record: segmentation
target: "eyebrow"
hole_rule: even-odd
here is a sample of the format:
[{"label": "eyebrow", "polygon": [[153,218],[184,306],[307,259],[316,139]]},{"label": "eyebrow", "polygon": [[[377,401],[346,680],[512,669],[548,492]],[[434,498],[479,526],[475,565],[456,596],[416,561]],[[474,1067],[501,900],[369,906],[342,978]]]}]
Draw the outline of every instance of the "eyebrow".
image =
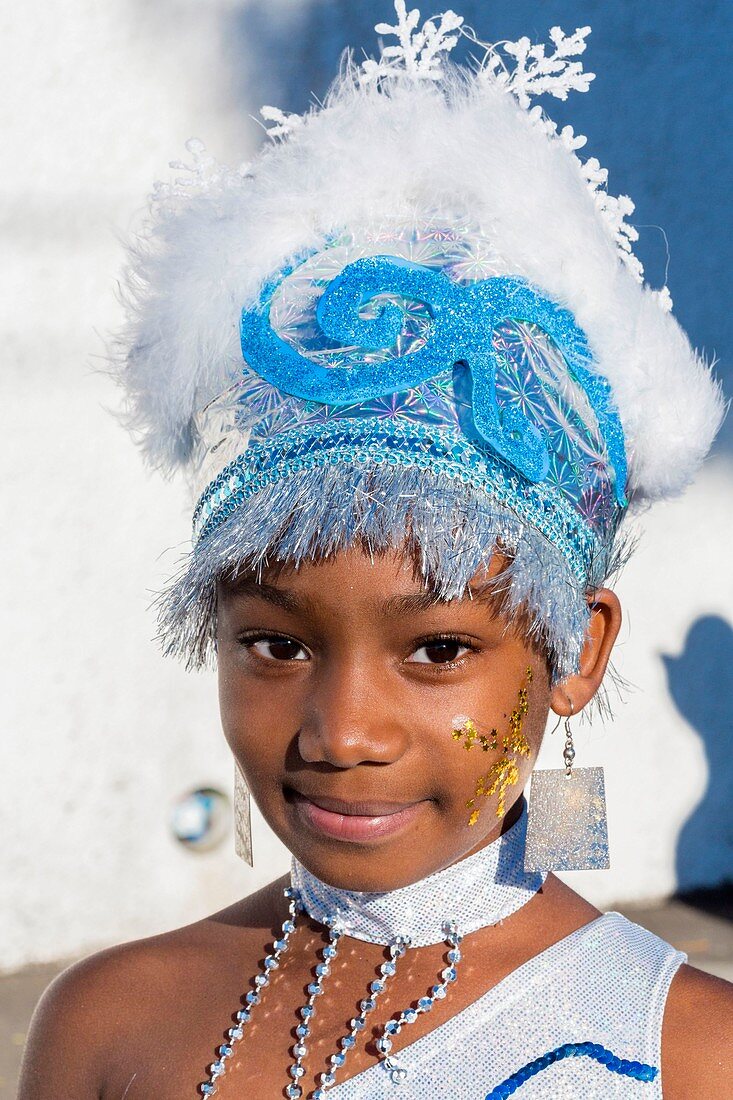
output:
[{"label": "eyebrow", "polygon": [[[457,603],[456,598],[448,598],[429,590],[425,590],[421,592],[391,597],[384,605],[385,614],[407,615],[433,609],[435,607],[446,607]],[[488,583],[468,590],[464,598],[476,603],[490,603],[493,595],[492,586]]]},{"label": "eyebrow", "polygon": [[245,577],[232,582],[228,586],[235,596],[242,596],[246,598],[261,599],[289,612],[295,612],[303,609],[304,601],[299,600],[296,596],[264,581],[258,581],[250,577]]},{"label": "eyebrow", "polygon": [[450,601],[429,590],[421,592],[395,596],[387,600],[382,607],[385,614],[408,615],[431,609],[436,606],[447,605]]}]

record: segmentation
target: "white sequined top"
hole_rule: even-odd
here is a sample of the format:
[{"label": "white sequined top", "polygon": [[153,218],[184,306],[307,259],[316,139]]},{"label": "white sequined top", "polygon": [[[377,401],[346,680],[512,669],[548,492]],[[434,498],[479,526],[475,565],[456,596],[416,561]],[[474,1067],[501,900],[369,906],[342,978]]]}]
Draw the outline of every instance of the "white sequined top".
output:
[{"label": "white sequined top", "polygon": [[662,1097],[661,1071],[651,1080],[641,1080],[615,1071],[588,1055],[567,1056],[545,1066],[509,1092],[498,1088],[535,1060],[568,1044],[594,1043],[621,1059],[660,1070],[662,1017],[669,984],[686,957],[663,941],[616,913],[608,913],[525,963],[479,999],[436,1030],[399,1051],[399,1061],[410,1071],[405,1082],[396,1087],[379,1063],[329,1091],[334,1100],[483,1100],[496,1090],[495,1099],[516,1094],[520,1100],[657,1100]]},{"label": "white sequined top", "polygon": [[[483,996],[429,1034],[399,1049],[399,1063],[408,1071],[404,1082],[395,1085],[382,1062],[328,1089],[328,1096],[336,1100],[497,1100],[517,1094],[519,1100],[658,1100],[661,1096],[661,1032],[664,1007],[671,979],[687,957],[618,913],[603,915],[522,965]],[[465,933],[504,918],[524,904],[539,888],[544,876],[522,871],[527,811],[507,833],[477,854],[408,887],[385,894],[359,894],[337,889],[321,882],[294,860],[291,878],[309,912],[318,921],[336,915],[348,936],[385,944],[396,933],[409,933],[413,946],[441,942],[443,918],[456,919]]]}]

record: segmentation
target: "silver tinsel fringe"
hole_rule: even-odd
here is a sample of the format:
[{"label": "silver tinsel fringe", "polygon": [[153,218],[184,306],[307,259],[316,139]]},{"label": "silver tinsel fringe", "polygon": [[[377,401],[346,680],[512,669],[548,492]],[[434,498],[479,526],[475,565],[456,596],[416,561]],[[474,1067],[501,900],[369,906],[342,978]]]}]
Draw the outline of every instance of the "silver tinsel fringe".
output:
[{"label": "silver tinsel fringe", "polygon": [[424,582],[446,600],[466,595],[470,581],[481,567],[486,567],[497,547],[506,552],[511,562],[494,583],[499,605],[510,621],[520,615],[531,640],[545,651],[555,682],[576,671],[589,619],[586,592],[601,583],[611,568],[608,551],[600,555],[588,578],[588,588],[581,587],[560,551],[519,515],[498,504],[487,494],[437,472],[385,465],[337,465],[302,471],[269,485],[248,499],[207,539],[194,548],[177,577],[158,599],[160,637],[165,653],[182,657],[190,668],[208,664],[215,647],[217,578],[247,571],[259,576],[270,566],[284,562],[297,567],[301,563],[325,558],[358,543],[369,553],[401,548],[413,556]]}]

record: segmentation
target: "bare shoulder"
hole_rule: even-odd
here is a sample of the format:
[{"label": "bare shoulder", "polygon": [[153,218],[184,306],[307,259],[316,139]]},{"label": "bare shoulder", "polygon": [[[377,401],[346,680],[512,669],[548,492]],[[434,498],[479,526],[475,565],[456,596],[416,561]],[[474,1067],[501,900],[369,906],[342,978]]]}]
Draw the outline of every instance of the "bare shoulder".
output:
[{"label": "bare shoulder", "polygon": [[563,934],[566,935],[598,918],[602,915],[601,911],[585,899],[553,874],[549,874],[539,893],[540,897],[546,899],[547,907],[553,914]]},{"label": "bare shoulder", "polygon": [[207,1007],[201,991],[216,983],[211,980],[236,957],[258,956],[263,942],[282,916],[282,882],[278,880],[217,914],[171,932],[115,946],[92,955],[66,969],[48,987],[35,1010],[24,1055],[18,1100],[57,1100],[61,1095],[90,1100],[106,1095],[104,1084],[114,1073],[121,1049],[130,1057],[136,1051],[147,1058],[153,1029],[159,1037],[162,1006],[178,1005],[180,1011],[201,1011]]},{"label": "bare shoulder", "polygon": [[692,1096],[705,1096],[707,1100],[728,1100],[733,1078],[733,984],[705,973],[688,965],[682,965],[671,983],[664,1016],[662,1040],[662,1076],[665,1100],[685,1100]]}]

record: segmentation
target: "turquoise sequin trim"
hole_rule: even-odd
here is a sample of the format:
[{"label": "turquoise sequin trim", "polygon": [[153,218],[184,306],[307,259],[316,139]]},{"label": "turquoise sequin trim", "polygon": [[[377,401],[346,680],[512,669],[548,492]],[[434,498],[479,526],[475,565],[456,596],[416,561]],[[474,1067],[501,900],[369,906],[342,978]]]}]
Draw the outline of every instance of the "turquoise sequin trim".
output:
[{"label": "turquoise sequin trim", "polygon": [[194,541],[202,545],[243,503],[266,486],[273,485],[299,471],[335,465],[383,464],[439,472],[464,484],[483,491],[541,533],[560,551],[583,588],[598,554],[598,540],[593,530],[559,492],[548,485],[530,483],[493,453],[447,431],[414,424],[398,424],[378,419],[347,422],[338,421],[285,432],[263,444],[251,443],[246,452],[229,464],[206,489],[194,511]]},{"label": "turquoise sequin trim", "polygon": [[588,1042],[566,1044],[546,1053],[539,1058],[527,1064],[487,1094],[484,1100],[505,1100],[516,1092],[528,1080],[554,1063],[570,1057],[589,1057],[605,1067],[611,1072],[640,1081],[649,1082],[654,1081],[659,1072],[658,1068],[640,1062],[621,1059],[599,1044]]}]

